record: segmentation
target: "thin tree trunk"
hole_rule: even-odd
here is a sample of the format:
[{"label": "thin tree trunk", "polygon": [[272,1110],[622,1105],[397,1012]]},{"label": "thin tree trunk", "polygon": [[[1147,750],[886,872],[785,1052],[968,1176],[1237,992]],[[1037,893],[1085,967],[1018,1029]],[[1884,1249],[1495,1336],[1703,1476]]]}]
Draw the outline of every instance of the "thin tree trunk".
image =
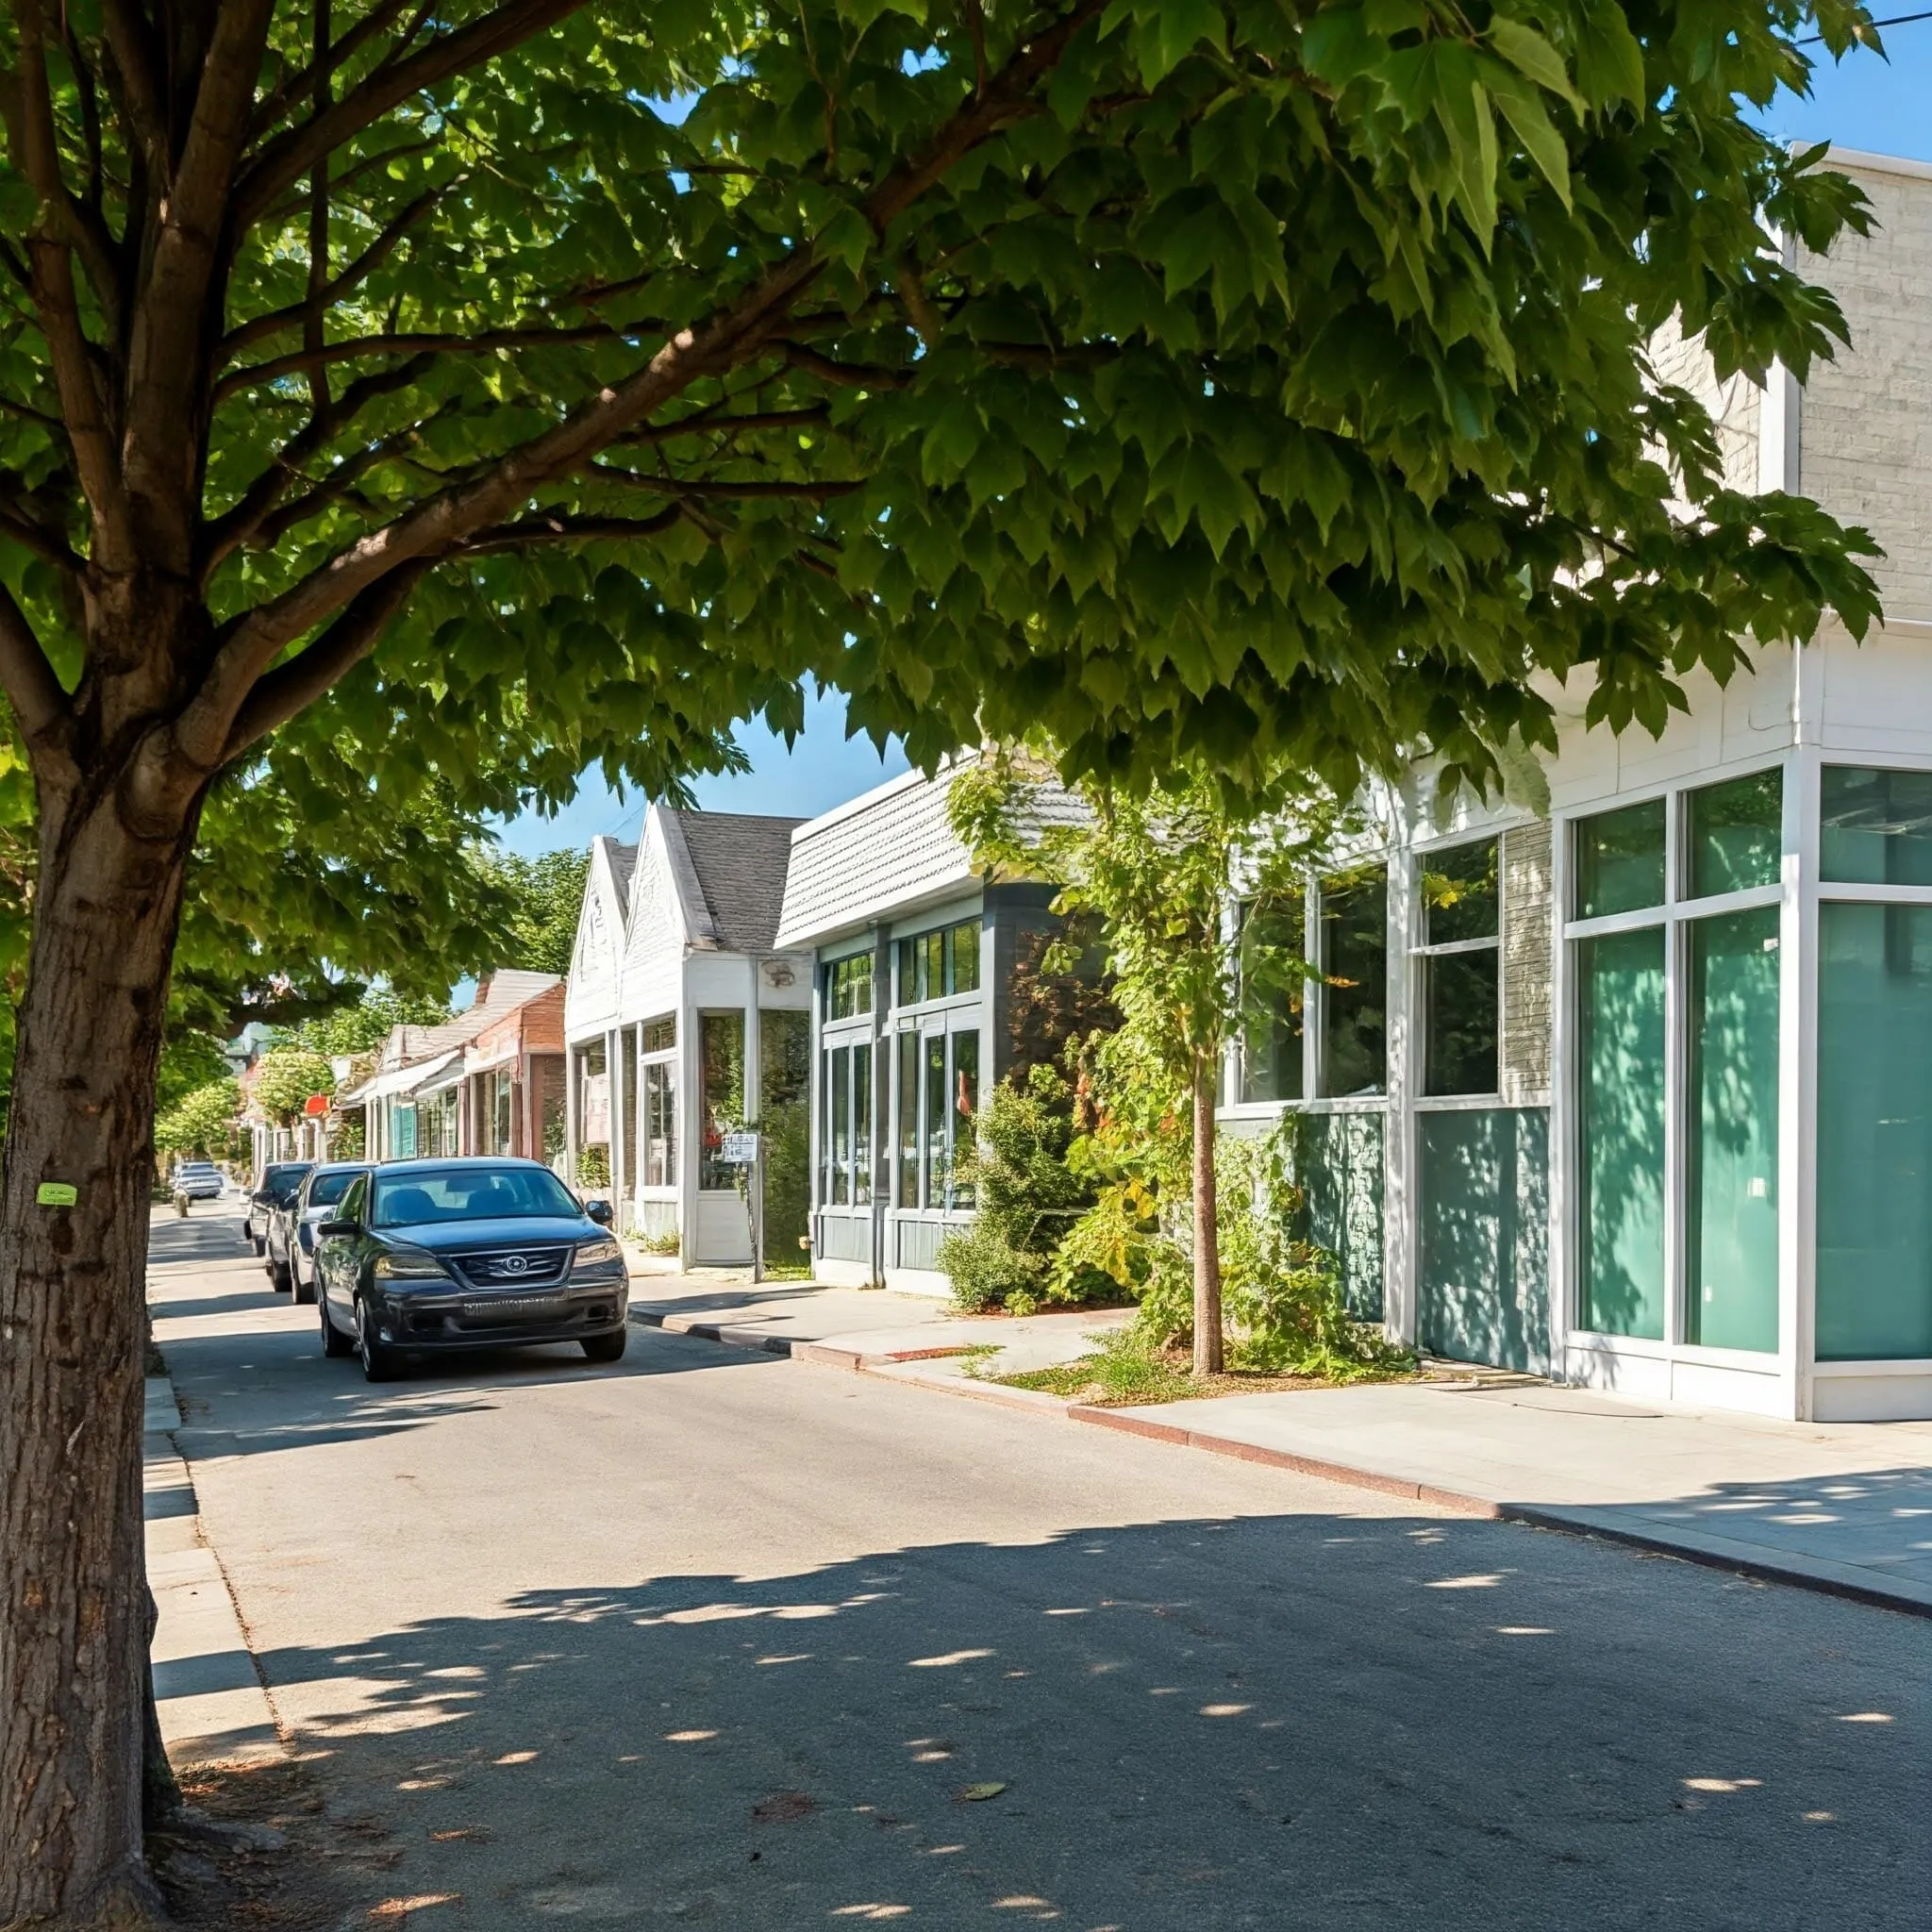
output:
[{"label": "thin tree trunk", "polygon": [[[143,1747],[150,1598],[145,1586],[141,1469],[145,1254],[156,1066],[192,822],[140,837],[123,822],[122,789],[110,779],[82,795],[42,782],[33,938],[0,1186],[0,1925],[133,1926],[161,1914],[142,1857]],[[40,1198],[46,1185],[75,1190],[74,1206]]]},{"label": "thin tree trunk", "polygon": [[1193,1374],[1204,1376],[1222,1373],[1224,1366],[1221,1271],[1218,1243],[1218,1208],[1215,1174],[1217,1056],[1204,1053],[1196,1058],[1193,1089],[1192,1182],[1194,1292]]}]

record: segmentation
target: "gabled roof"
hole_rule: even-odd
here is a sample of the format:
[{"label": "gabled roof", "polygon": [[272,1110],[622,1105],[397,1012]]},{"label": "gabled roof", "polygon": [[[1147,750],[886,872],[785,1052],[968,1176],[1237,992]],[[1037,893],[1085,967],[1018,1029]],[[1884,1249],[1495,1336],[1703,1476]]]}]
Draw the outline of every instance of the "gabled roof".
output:
[{"label": "gabled roof", "polygon": [[686,914],[691,942],[701,948],[753,954],[774,951],[785,892],[792,833],[804,820],[759,815],[702,812],[653,807]]}]

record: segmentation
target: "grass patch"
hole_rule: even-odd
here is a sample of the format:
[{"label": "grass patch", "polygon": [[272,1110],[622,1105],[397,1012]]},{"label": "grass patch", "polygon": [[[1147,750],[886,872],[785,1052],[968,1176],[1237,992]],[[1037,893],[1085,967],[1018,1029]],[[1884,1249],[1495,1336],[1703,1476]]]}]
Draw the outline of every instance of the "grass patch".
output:
[{"label": "grass patch", "polygon": [[[1145,1406],[1234,1394],[1299,1391],[1342,1386],[1338,1379],[1315,1375],[1234,1370],[1214,1376],[1195,1377],[1188,1354],[1153,1347],[1130,1327],[1094,1338],[1097,1350],[1067,1363],[986,1378],[1005,1386],[1038,1391],[1096,1407]],[[1349,1375],[1348,1382],[1414,1379],[1418,1372],[1411,1362]]]}]

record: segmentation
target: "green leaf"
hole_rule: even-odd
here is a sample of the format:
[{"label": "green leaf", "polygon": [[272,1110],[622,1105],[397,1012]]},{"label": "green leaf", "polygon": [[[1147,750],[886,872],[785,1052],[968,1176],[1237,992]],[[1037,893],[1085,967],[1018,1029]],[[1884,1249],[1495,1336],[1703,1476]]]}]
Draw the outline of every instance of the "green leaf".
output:
[{"label": "green leaf", "polygon": [[1567,209],[1572,204],[1568,149],[1537,94],[1519,84],[1492,85],[1493,97],[1532,160],[1557,193]]},{"label": "green leaf", "polygon": [[1530,80],[1557,95],[1580,112],[1584,107],[1556,49],[1537,30],[1500,13],[1492,19],[1488,35],[1498,55]]}]

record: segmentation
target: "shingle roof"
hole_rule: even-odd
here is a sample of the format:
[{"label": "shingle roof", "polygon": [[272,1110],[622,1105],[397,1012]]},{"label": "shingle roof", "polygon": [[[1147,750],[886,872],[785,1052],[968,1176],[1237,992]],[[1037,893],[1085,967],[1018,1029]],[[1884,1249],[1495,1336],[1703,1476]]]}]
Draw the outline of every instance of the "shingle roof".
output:
[{"label": "shingle roof", "polygon": [[626,845],[612,841],[609,847],[610,861],[620,906],[628,907],[631,882],[639,849],[636,844]]},{"label": "shingle roof", "polygon": [[760,953],[773,951],[784,899],[791,834],[804,820],[756,815],[678,810],[664,813],[681,838],[717,945],[724,951]]}]

